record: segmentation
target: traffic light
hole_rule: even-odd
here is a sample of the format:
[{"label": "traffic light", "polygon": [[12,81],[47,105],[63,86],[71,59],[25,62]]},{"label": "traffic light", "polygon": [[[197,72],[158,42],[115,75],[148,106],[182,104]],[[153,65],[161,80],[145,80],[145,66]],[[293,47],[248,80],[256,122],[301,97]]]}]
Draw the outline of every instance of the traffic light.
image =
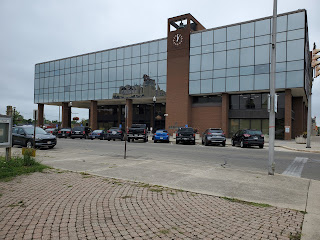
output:
[{"label": "traffic light", "polygon": [[315,70],[315,74],[314,78],[318,77],[320,74],[320,61],[317,60],[320,58],[320,55],[318,55],[316,54],[320,52],[320,49],[318,49],[314,48],[312,52],[312,61],[311,65]]}]

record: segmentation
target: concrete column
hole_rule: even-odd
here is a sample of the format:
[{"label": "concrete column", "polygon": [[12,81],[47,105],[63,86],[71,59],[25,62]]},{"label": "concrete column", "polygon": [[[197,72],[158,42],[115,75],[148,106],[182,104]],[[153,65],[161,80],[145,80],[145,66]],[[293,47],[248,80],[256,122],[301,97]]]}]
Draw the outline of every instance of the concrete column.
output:
[{"label": "concrete column", "polygon": [[67,128],[71,127],[71,107],[69,107],[67,102],[63,102],[62,105],[62,128]]},{"label": "concrete column", "polygon": [[42,127],[44,124],[44,104],[40,104],[39,102],[38,107],[38,113],[37,126],[38,126]]},{"label": "concrete column", "polygon": [[130,128],[132,124],[133,114],[133,108],[132,99],[126,99],[126,105],[128,109],[127,121],[127,125],[129,129]]},{"label": "concrete column", "polygon": [[289,126],[289,133],[285,132],[285,140],[291,140],[292,136],[292,96],[291,91],[290,89],[286,89],[285,92],[285,129],[286,127],[288,128]]},{"label": "concrete column", "polygon": [[98,126],[97,121],[97,101],[91,101],[90,108],[90,126],[92,130],[96,130]]},{"label": "concrete column", "polygon": [[229,120],[228,116],[229,108],[229,94],[225,93],[223,93],[222,96],[222,108],[221,106],[222,113],[222,117],[221,122],[222,130],[224,131],[226,136],[228,136],[228,128]]},{"label": "concrete column", "polygon": [[121,123],[121,112],[122,106],[120,105],[118,105],[117,113],[118,115],[118,127]]}]

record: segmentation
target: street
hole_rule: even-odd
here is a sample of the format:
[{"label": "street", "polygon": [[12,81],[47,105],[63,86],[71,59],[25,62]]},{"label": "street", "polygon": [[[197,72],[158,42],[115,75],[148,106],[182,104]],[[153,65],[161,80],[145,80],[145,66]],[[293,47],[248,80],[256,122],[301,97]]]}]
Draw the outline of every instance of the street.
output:
[{"label": "street", "polygon": [[[263,172],[267,173],[268,159],[268,148],[260,149],[256,147],[247,148],[233,147],[229,145],[225,147],[218,146],[186,145],[171,143],[154,143],[150,141],[146,143],[139,141],[127,143],[127,160],[143,161],[144,160],[155,160],[158,162],[162,162],[191,166],[204,168],[208,168],[220,166],[228,169]],[[75,156],[79,153],[81,158],[97,156],[104,156],[115,159],[123,159],[124,153],[124,142],[118,141],[109,141],[74,139],[58,139],[58,145],[52,150],[39,150],[40,154],[47,153],[51,155],[61,154],[66,157]],[[275,147],[275,161],[276,165],[275,172],[279,174],[287,174],[290,167],[297,158],[305,160],[295,169],[299,173],[292,175],[300,178],[299,167],[301,172],[301,177],[316,180],[320,180],[320,154],[289,151]],[[91,169],[83,169],[84,171]]]}]

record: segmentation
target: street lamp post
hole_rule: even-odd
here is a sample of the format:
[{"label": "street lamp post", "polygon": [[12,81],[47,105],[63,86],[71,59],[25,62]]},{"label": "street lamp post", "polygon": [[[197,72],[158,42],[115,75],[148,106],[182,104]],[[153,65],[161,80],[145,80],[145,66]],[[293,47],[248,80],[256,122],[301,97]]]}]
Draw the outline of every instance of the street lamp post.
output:
[{"label": "street lamp post", "polygon": [[154,96],[153,99],[153,132],[155,132],[155,116],[156,112],[155,108],[156,100],[156,96]]}]

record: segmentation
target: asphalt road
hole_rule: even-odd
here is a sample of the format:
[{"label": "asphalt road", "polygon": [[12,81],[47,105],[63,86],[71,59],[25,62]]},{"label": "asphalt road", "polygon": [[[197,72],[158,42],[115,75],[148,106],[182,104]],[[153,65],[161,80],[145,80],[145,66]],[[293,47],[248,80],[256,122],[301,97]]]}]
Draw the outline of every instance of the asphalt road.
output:
[{"label": "asphalt road", "polygon": [[[171,143],[154,143],[150,141],[146,143],[139,141],[127,143],[127,160],[144,160],[153,159],[159,162],[163,161],[169,163],[181,164],[196,167],[212,167],[220,165],[226,168],[252,171],[267,172],[268,166],[268,148],[260,149],[257,147],[246,148],[234,147],[228,145],[225,147],[216,146],[186,145]],[[289,172],[294,172],[295,176],[309,179],[320,180],[320,154],[297,152],[276,148],[275,153],[275,172],[279,174],[285,174]],[[110,141],[75,139],[59,139],[56,147],[51,150],[42,150],[45,151],[53,151],[58,152],[62,151],[67,155],[72,152],[77,152],[77,149],[88,150],[81,154],[87,154],[91,156],[110,156],[108,157],[123,159],[124,153],[124,142],[118,141]]]}]

